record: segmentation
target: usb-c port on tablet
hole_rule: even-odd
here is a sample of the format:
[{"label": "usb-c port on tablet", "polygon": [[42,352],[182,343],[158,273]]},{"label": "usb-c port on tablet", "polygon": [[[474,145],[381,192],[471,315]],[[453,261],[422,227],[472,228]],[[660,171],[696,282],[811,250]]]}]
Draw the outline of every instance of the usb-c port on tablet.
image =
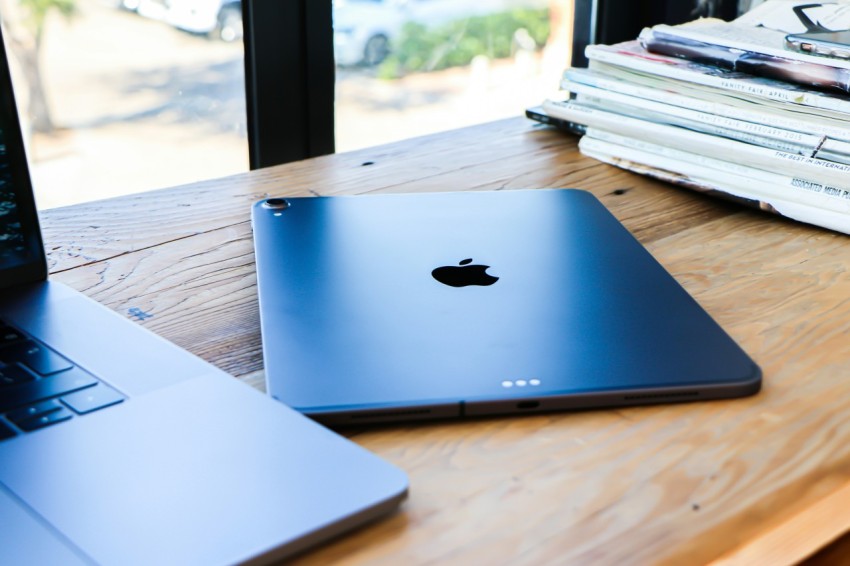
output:
[{"label": "usb-c port on tablet", "polygon": [[541,405],[539,401],[531,400],[526,401],[522,401],[516,404],[518,409],[532,409],[537,408]]}]

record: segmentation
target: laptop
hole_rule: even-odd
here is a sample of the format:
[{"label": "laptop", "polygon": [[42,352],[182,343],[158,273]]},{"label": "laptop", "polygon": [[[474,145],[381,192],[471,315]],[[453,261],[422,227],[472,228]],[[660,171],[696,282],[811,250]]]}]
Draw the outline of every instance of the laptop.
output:
[{"label": "laptop", "polygon": [[267,199],[256,203],[252,211],[267,389],[274,398],[329,425],[582,409],[661,402],[707,400],[755,394],[760,388],[761,372],[755,363],[591,193],[570,188],[502,191]]},{"label": "laptop", "polygon": [[13,99],[5,50],[0,53],[0,384],[0,563],[8,564],[227,564],[268,561],[285,557],[394,510],[407,493],[405,474],[359,447],[64,285],[47,280],[46,263],[18,120]]}]

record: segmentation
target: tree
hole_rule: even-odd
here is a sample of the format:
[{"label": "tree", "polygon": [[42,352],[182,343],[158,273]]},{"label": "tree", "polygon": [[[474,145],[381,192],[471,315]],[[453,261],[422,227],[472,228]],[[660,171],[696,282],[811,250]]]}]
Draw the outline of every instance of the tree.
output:
[{"label": "tree", "polygon": [[40,59],[47,18],[50,13],[55,11],[69,18],[76,13],[76,0],[1,0],[0,7],[3,17],[4,30],[7,40],[20,64],[21,71],[27,83],[28,95],[28,113],[31,127],[35,132],[50,133],[55,129],[46,95],[45,87],[42,75]]}]

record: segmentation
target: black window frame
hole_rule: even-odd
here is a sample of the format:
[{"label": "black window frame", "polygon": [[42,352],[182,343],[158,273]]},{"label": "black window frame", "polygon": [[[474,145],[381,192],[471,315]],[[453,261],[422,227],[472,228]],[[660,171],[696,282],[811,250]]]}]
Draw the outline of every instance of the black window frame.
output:
[{"label": "black window frame", "polygon": [[[686,22],[699,16],[694,8],[695,0],[689,2],[682,0],[575,0],[574,36],[572,62],[572,66],[587,66],[587,60],[584,56],[584,46],[593,43],[611,44],[635,39],[643,28],[660,23],[675,24]],[[715,16],[729,21],[737,16],[738,0],[714,0],[716,12]]]},{"label": "black window frame", "polygon": [[333,52],[332,0],[244,0],[242,5],[244,33],[246,102],[250,168],[254,169],[334,152],[334,108],[335,68]]},{"label": "black window frame", "polygon": [[[254,169],[326,154],[334,152],[335,63],[333,48],[332,0],[243,0],[246,98],[250,168]],[[572,66],[585,66],[584,47],[590,43],[614,43],[635,38],[643,27],[662,22],[674,24],[691,19],[691,3],[680,0],[575,0]],[[720,16],[729,20],[736,15],[737,0],[724,0]]]}]

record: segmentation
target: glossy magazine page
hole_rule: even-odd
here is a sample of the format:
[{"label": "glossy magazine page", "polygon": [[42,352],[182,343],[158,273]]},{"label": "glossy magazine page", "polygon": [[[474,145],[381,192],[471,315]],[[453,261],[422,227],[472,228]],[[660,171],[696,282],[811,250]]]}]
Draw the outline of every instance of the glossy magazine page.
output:
[{"label": "glossy magazine page", "polygon": [[658,25],[643,31],[640,37],[641,43],[648,51],[720,67],[732,71],[738,71],[808,86],[833,92],[850,93],[850,61],[804,54],[784,49],[786,34],[822,30],[850,30],[850,2],[813,3],[796,0],[770,0],[731,22],[712,19],[702,19],[676,26]]},{"label": "glossy magazine page", "polygon": [[709,89],[719,96],[738,98],[764,104],[774,104],[778,107],[793,108],[795,112],[845,119],[850,112],[850,100],[847,96],[817,91],[801,85],[717,67],[680,58],[649,52],[636,40],[612,45],[590,45],[586,50],[590,70],[621,77],[628,73],[628,80],[637,81],[652,85],[660,84],[669,80],[686,83],[705,89]]}]

